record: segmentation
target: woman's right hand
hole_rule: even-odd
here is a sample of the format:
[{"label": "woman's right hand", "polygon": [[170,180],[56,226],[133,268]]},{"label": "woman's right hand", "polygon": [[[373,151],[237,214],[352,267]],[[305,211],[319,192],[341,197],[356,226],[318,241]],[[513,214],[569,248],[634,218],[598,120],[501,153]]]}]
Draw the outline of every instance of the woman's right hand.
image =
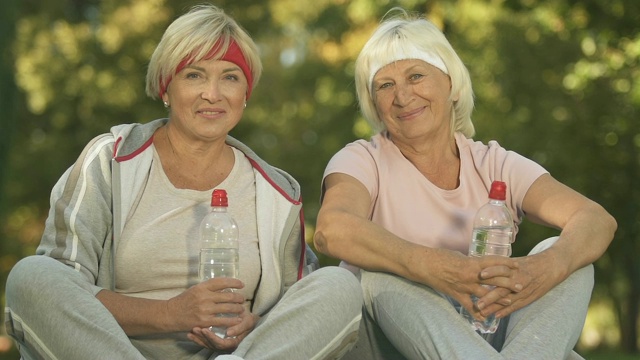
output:
[{"label": "woman's right hand", "polygon": [[221,277],[207,280],[193,286],[182,293],[168,300],[166,308],[166,319],[171,322],[176,326],[178,331],[191,331],[194,327],[206,328],[213,326],[232,326],[241,322],[240,317],[218,317],[217,314],[224,313],[241,314],[244,310],[243,304],[245,300],[243,296],[237,292],[225,291],[228,289],[241,289],[245,285],[238,279]]}]

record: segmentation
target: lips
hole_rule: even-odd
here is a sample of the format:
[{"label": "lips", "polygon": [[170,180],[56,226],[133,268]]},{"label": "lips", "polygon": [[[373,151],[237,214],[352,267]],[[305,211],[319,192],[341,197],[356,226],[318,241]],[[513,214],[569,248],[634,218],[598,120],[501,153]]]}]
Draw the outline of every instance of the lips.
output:
[{"label": "lips", "polygon": [[411,111],[400,114],[396,117],[400,120],[408,120],[420,114],[424,111],[425,107],[421,107]]},{"label": "lips", "polygon": [[208,118],[218,117],[223,115],[227,112],[221,109],[202,109],[197,111],[197,115],[198,114],[204,117],[210,117]]}]

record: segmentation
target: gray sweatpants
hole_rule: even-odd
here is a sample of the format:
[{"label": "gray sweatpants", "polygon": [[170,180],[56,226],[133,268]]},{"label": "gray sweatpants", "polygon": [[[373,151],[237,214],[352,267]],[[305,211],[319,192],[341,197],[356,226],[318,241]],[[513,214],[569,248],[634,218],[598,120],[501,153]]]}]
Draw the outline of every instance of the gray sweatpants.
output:
[{"label": "gray sweatpants", "polygon": [[[8,332],[16,341],[23,359],[61,359],[65,360],[82,359],[144,359],[142,353],[132,343],[111,314],[93,294],[92,288],[81,274],[55,260],[45,256],[30,256],[18,262],[12,270],[7,280],[6,295],[5,323]],[[257,326],[241,343],[233,355],[246,359],[322,359],[337,358],[351,347],[356,340],[362,312],[362,299],[360,286],[355,276],[347,270],[335,267],[325,267],[310,274],[292,286],[274,308],[262,318]],[[203,353],[199,353],[192,358],[201,359]]]},{"label": "gray sweatpants", "polygon": [[[572,350],[579,339],[584,323],[593,285],[593,266],[589,265],[577,271],[537,301],[513,313],[501,322],[500,328],[492,338],[486,340],[473,330],[458,312],[459,306],[455,301],[427,287],[390,274],[361,271],[361,284],[364,294],[365,306],[358,344],[343,358],[360,360],[389,359],[540,359],[548,360],[553,359],[581,358]],[[541,252],[556,241],[555,236],[540,243],[529,254]]]}]

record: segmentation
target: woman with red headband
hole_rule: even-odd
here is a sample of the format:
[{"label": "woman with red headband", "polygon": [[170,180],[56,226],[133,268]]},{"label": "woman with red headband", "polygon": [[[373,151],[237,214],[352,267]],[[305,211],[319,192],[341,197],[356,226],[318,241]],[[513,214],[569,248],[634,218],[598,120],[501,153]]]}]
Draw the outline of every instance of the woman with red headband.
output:
[{"label": "woman with red headband", "polygon": [[[251,149],[227,134],[240,122],[246,103],[261,75],[261,64],[256,45],[236,22],[214,6],[198,6],[169,25],[149,63],[146,89],[149,96],[162,99],[169,117],[144,124],[120,125],[90,141],[77,161],[61,178],[52,190],[50,214],[36,255],[23,259],[13,268],[7,283],[7,331],[16,341],[23,359],[57,358],[62,359],[286,359],[336,358],[352,346],[361,316],[362,298],[359,284],[351,272],[334,266],[312,271],[318,266],[316,257],[305,244],[300,187],[293,177],[261,160]],[[198,226],[208,210],[213,188],[224,188],[230,196],[229,211],[240,227],[240,279],[215,278],[200,283],[198,279]],[[209,326],[227,326],[226,338],[219,338],[210,331]],[[237,313],[237,317],[215,317],[219,313]],[[231,287],[235,292],[220,292]]]}]

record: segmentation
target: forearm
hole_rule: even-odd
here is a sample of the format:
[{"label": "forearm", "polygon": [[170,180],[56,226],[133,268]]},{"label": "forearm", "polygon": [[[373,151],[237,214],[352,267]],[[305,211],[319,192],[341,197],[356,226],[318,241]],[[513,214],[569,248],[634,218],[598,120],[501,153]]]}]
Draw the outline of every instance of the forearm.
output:
[{"label": "forearm", "polygon": [[132,297],[120,294],[107,290],[102,290],[96,296],[113,315],[128,336],[132,336],[175,331],[179,329],[170,329],[170,322],[166,318],[167,311],[166,310],[167,302],[162,300],[157,300]]},{"label": "forearm", "polygon": [[558,263],[563,264],[565,271],[565,278],[575,271],[594,262],[602,256],[608,247],[613,238],[617,225],[615,219],[596,203],[591,203],[590,205],[573,214],[562,230],[558,240],[549,250],[555,253],[555,257]]},{"label": "forearm", "polygon": [[417,280],[411,272],[414,255],[419,251],[429,251],[429,249],[409,242],[398,237],[381,227],[367,220],[345,212],[337,211],[321,211],[314,236],[314,243],[317,250],[327,255],[347,262],[352,265],[371,271],[382,271],[392,273],[413,280]]}]

